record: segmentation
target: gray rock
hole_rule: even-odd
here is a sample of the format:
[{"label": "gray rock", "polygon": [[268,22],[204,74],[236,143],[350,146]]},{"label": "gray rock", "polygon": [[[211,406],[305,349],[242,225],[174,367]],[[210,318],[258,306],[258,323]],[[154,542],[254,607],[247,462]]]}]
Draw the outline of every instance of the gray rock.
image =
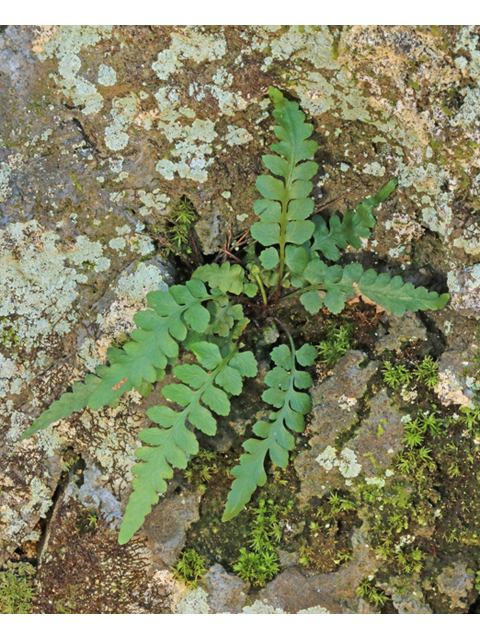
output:
[{"label": "gray rock", "polygon": [[451,299],[451,303],[455,310],[462,315],[473,317],[480,317],[480,263],[473,266],[466,268],[463,267],[449,272],[447,281],[449,289],[452,295]]},{"label": "gray rock", "polygon": [[214,564],[204,577],[200,586],[209,593],[207,601],[209,605],[211,613],[240,613],[246,601],[248,588],[245,582],[236,576],[230,575],[220,564]]},{"label": "gray rock", "polygon": [[471,406],[473,402],[474,391],[476,387],[476,380],[468,375],[468,366],[473,364],[474,351],[471,347],[464,351],[460,351],[453,349],[444,352],[438,362],[439,374],[439,382],[435,389],[435,391],[444,405],[456,404],[462,406]]},{"label": "gray rock", "polygon": [[296,613],[303,610],[319,606],[324,607],[329,613],[348,613],[348,609],[335,602],[328,592],[322,592],[315,588],[315,587],[308,578],[304,576],[295,568],[290,568],[280,574],[259,593],[259,598],[263,603],[282,610],[286,613]]},{"label": "gray rock", "polygon": [[387,350],[395,350],[401,348],[404,343],[427,340],[427,332],[425,327],[417,315],[411,312],[407,312],[404,317],[389,316],[387,320],[388,328],[388,332],[380,338],[375,346],[375,351],[380,354]]},{"label": "gray rock", "polygon": [[184,493],[164,500],[155,508],[147,518],[143,529],[149,539],[149,546],[154,562],[162,568],[172,567],[185,543],[186,531],[190,524],[199,519],[199,495],[195,493]]},{"label": "gray rock", "polygon": [[348,447],[354,451],[362,467],[362,471],[368,476],[376,476],[379,471],[388,467],[396,454],[400,452],[403,447],[402,442],[404,435],[404,427],[401,421],[402,415],[396,407],[391,402],[385,389],[381,390],[370,402],[370,415],[363,422],[356,436],[348,442]]},{"label": "gray rock", "polygon": [[333,468],[329,474],[317,461],[318,456],[323,453],[326,447],[333,445],[338,435],[352,426],[358,418],[356,410],[357,402],[365,392],[368,382],[378,368],[377,363],[371,362],[364,368],[360,368],[360,364],[364,361],[366,355],[359,351],[350,351],[338,361],[330,378],[321,384],[314,387],[311,392],[313,409],[313,419],[309,429],[315,435],[309,440],[310,450],[300,453],[295,460],[295,469],[302,482],[300,494],[301,498],[305,500],[312,496],[320,496],[335,486],[343,485],[343,478],[337,469]]},{"label": "gray rock", "polygon": [[418,575],[411,576],[397,576],[390,579],[388,583],[379,585],[384,589],[386,594],[391,595],[393,605],[400,614],[433,614],[431,607],[426,603]]},{"label": "gray rock", "polygon": [[437,583],[440,591],[451,599],[450,609],[465,609],[468,605],[469,594],[471,593],[474,585],[474,572],[468,573],[467,571],[468,567],[465,561],[457,561],[450,567],[445,568],[437,578]]}]

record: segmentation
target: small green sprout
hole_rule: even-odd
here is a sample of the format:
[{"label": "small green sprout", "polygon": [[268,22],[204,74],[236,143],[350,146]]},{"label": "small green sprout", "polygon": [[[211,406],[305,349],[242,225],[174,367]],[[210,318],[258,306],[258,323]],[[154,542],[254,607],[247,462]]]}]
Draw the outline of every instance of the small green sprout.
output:
[{"label": "small green sprout", "polygon": [[[183,196],[175,206],[171,214],[169,221],[170,225],[169,232],[169,242],[179,251],[185,251],[187,254],[192,252],[188,245],[191,228],[197,217],[197,213],[193,204],[187,197]],[[166,244],[166,250],[168,254],[171,251]]]},{"label": "small green sprout", "polygon": [[250,552],[245,548],[240,549],[240,558],[233,568],[239,577],[255,586],[263,586],[277,574],[279,569],[277,554],[274,552],[263,551],[259,553]]},{"label": "small green sprout", "polygon": [[410,383],[412,379],[412,375],[403,364],[397,367],[393,367],[390,362],[386,362],[383,369],[383,373],[384,381],[390,388],[394,389],[398,389],[399,387]]},{"label": "small green sprout", "polygon": [[380,588],[376,587],[372,580],[367,578],[361,582],[358,588],[357,592],[360,597],[375,606],[382,606],[388,601],[388,597]]},{"label": "small green sprout", "polygon": [[263,586],[279,572],[278,559],[275,549],[276,545],[280,542],[282,535],[278,518],[280,507],[271,500],[259,500],[258,507],[251,509],[254,516],[250,531],[249,544],[252,551],[248,551],[242,547],[240,558],[233,568],[238,575],[255,586]]},{"label": "small green sprout", "polygon": [[94,513],[90,513],[88,516],[88,525],[90,529],[96,529],[98,526],[98,514]]},{"label": "small green sprout", "polygon": [[195,587],[205,572],[206,571],[203,560],[199,554],[193,549],[186,549],[181,554],[173,574],[176,579],[190,586]]},{"label": "small green sprout", "polygon": [[428,389],[433,389],[439,383],[438,363],[434,361],[432,357],[427,355],[423,360],[416,368],[414,372],[415,377],[419,382],[423,382]]},{"label": "small green sprout", "polygon": [[351,347],[353,329],[353,325],[349,323],[345,323],[339,326],[335,323],[331,323],[326,330],[326,339],[319,344],[318,349],[322,360],[331,368]]}]

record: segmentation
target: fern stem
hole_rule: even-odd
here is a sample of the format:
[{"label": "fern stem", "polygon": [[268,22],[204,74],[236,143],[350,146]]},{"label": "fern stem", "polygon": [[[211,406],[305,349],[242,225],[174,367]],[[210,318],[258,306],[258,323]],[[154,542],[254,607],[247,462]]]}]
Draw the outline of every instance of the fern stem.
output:
[{"label": "fern stem", "polygon": [[315,286],[309,285],[309,286],[299,289],[295,291],[280,298],[279,302],[292,298],[312,290],[320,291],[324,290],[321,285],[317,286]]},{"label": "fern stem", "polygon": [[253,265],[251,271],[251,272],[255,279],[259,287],[265,307],[268,305],[266,293],[264,288],[263,283],[260,277],[260,270],[257,265]]}]

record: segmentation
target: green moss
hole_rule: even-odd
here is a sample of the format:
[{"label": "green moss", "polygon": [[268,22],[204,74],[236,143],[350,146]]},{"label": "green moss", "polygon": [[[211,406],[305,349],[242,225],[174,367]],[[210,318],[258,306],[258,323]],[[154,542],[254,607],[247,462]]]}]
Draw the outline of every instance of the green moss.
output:
[{"label": "green moss", "polygon": [[203,560],[199,554],[193,549],[186,549],[181,554],[174,571],[174,576],[175,578],[191,587],[195,587],[206,571]]},{"label": "green moss", "polygon": [[38,591],[32,582],[35,575],[35,569],[27,563],[14,564],[13,562],[8,562],[5,570],[0,573],[0,614],[24,614],[29,613],[32,607],[32,600]]}]

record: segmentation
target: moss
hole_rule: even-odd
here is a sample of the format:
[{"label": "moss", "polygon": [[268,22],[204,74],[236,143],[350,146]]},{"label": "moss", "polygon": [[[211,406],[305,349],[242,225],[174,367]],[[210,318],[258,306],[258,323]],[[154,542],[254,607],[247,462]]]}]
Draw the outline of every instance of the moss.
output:
[{"label": "moss", "polygon": [[32,607],[32,601],[36,594],[37,590],[33,582],[36,571],[29,563],[18,563],[8,562],[5,569],[0,572],[0,614],[25,614],[29,613]]}]

